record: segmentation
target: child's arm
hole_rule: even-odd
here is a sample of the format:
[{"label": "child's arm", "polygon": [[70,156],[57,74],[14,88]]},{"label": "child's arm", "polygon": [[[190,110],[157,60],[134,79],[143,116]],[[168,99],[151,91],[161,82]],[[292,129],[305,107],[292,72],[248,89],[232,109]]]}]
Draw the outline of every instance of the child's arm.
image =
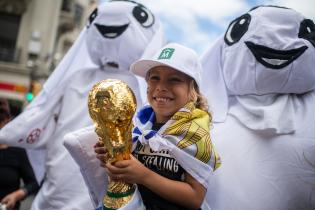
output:
[{"label": "child's arm", "polygon": [[152,191],[159,195],[165,199],[180,205],[187,208],[195,209],[199,209],[205,197],[206,189],[190,175],[186,172],[184,182],[171,180],[160,175],[156,173],[145,167],[145,166],[132,156],[131,155],[131,160],[126,160],[117,162],[114,164],[106,164],[107,173],[112,179],[117,180],[122,180],[128,183],[135,183],[143,185]]}]

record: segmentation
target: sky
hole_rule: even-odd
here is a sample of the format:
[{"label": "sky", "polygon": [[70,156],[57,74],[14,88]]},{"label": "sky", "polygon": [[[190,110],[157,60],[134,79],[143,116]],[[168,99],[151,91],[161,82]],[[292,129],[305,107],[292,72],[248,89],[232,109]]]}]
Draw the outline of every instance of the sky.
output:
[{"label": "sky", "polygon": [[301,13],[306,17],[315,21],[315,0],[134,0],[140,2],[150,9],[161,21],[164,27],[168,41],[173,41],[187,46],[195,50],[198,54],[202,54],[221,34],[224,34],[226,29],[231,21],[243,14],[253,7],[259,5],[275,5],[289,7]]}]

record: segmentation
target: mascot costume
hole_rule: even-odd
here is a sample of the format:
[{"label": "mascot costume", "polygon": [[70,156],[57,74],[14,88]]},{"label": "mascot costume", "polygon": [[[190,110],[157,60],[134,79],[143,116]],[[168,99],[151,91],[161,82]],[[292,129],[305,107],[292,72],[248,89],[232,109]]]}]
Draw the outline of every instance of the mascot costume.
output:
[{"label": "mascot costume", "polygon": [[303,209],[308,210],[315,209],[315,26],[313,21],[304,17],[293,9],[273,6],[260,6],[253,9],[231,22],[224,36],[220,39],[207,51],[202,55],[204,85],[203,90],[208,99],[213,115],[214,123],[212,133],[212,140],[222,159],[222,166],[216,172],[212,178],[212,183],[208,189],[209,195],[208,199],[212,209],[237,210],[290,210]]},{"label": "mascot costume", "polygon": [[[91,125],[92,121],[88,113],[87,102],[88,92],[96,82],[109,78],[119,79],[127,83],[135,93],[138,105],[141,106],[141,97],[140,90],[145,91],[145,87],[141,89],[145,82],[139,80],[128,71],[130,64],[144,55],[152,53],[164,44],[164,34],[159,22],[147,8],[142,5],[132,1],[110,1],[102,4],[91,14],[88,25],[81,33],[79,37],[45,84],[41,92],[20,116],[16,118],[0,131],[0,143],[31,149],[29,155],[39,182],[43,180],[43,184],[33,203],[32,210],[57,209],[77,210],[86,209],[94,209],[93,204],[90,199],[89,192],[80,173],[79,168],[63,145],[63,138],[66,133]],[[39,167],[40,163],[44,163],[44,167]],[[45,172],[45,178],[43,179],[43,172]]]}]

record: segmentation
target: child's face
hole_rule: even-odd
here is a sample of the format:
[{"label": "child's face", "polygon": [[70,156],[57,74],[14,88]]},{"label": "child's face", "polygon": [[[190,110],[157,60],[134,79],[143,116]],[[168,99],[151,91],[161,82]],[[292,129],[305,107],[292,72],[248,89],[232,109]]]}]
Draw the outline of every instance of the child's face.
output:
[{"label": "child's face", "polygon": [[187,103],[189,102],[189,84],[191,79],[186,75],[172,68],[164,66],[159,66],[150,70],[149,74],[147,78],[148,87],[147,96],[148,100],[154,111],[156,116],[156,123],[164,123],[170,119],[170,117]]}]

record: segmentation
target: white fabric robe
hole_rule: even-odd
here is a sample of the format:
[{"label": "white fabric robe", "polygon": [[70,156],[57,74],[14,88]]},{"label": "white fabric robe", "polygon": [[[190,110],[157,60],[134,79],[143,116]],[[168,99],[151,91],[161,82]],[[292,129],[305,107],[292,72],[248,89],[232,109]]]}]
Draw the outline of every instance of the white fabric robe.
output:
[{"label": "white fabric robe", "polygon": [[229,114],[224,123],[214,123],[212,135],[212,140],[218,152],[222,158],[222,165],[214,174],[212,178],[212,185],[209,186],[209,202],[214,210],[262,210],[266,209],[275,210],[289,210],[304,209],[308,210],[315,209],[315,139],[314,135],[315,125],[314,113],[315,101],[315,91],[300,97],[292,96],[298,116],[296,120],[296,130],[294,134],[275,135],[267,130],[265,131],[258,131],[252,130],[246,127],[233,116]]},{"label": "white fabric robe", "polygon": [[[63,137],[67,133],[92,124],[87,108],[87,97],[89,91],[95,83],[108,78],[120,79],[126,82],[134,92],[140,107],[142,103],[141,95],[146,93],[145,83],[128,72],[129,65],[134,61],[142,56],[149,55],[165,43],[163,30],[158,19],[154,19],[153,14],[141,5],[134,2],[124,1],[110,1],[98,6],[95,16],[91,16],[89,25],[83,29],[76,41],[44,85],[43,89],[22,114],[6,125],[0,132],[0,143],[31,149],[28,153],[38,180],[42,179],[46,173],[43,184],[32,205],[32,210],[88,210],[96,208],[90,199],[89,192],[81,175],[78,167],[63,145]],[[149,17],[145,23],[139,22],[133,12],[135,8],[138,16],[140,11]],[[127,26],[122,34],[107,32],[116,26],[120,29]],[[109,67],[108,63],[118,64],[118,68]],[[101,31],[98,27],[103,27]]]}]

